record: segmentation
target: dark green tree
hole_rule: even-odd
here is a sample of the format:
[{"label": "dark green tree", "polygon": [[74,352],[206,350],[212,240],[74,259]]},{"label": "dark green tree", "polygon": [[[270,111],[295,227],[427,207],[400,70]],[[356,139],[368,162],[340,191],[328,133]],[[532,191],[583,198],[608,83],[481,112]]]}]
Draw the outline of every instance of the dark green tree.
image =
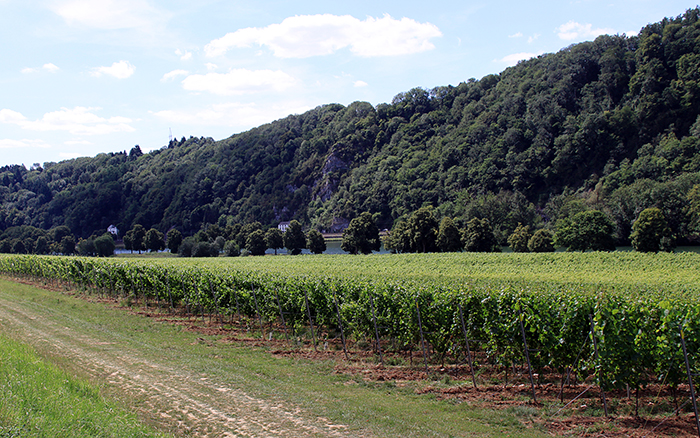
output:
[{"label": "dark green tree", "polygon": [[306,248],[306,237],[303,233],[301,223],[296,220],[292,220],[284,234],[284,245],[287,249],[292,255],[297,255],[301,253],[302,249]]},{"label": "dark green tree", "polygon": [[498,252],[500,249],[489,220],[487,219],[472,218],[468,223],[463,235],[465,250],[469,252]]},{"label": "dark green tree", "polygon": [[36,241],[34,249],[35,254],[48,254],[50,250],[50,248],[48,240],[45,236],[39,236]]},{"label": "dark green tree", "polygon": [[213,243],[216,247],[218,252],[222,252],[224,249],[226,242],[225,238],[221,235],[220,235],[215,238]]},{"label": "dark green tree", "polygon": [[369,254],[373,251],[379,251],[381,246],[381,241],[379,235],[379,230],[370,212],[363,212],[360,216],[353,219],[343,233],[341,244],[341,249],[352,254]]},{"label": "dark green tree", "polygon": [[143,246],[151,252],[156,252],[165,249],[164,235],[156,229],[152,228],[146,232],[145,237],[143,242]]},{"label": "dark green tree", "polygon": [[94,238],[90,237],[86,239],[80,239],[77,244],[77,250],[79,255],[84,256],[94,256],[96,253],[96,249],[94,243]]},{"label": "dark green tree", "polygon": [[553,235],[549,230],[543,229],[539,229],[531,237],[528,242],[528,248],[530,252],[553,252],[555,251]]},{"label": "dark green tree", "polygon": [[132,229],[127,232],[124,237],[125,247],[127,246],[127,241],[130,242],[128,249],[132,251],[137,250],[140,254],[142,250],[146,249],[144,244],[144,240],[146,235],[146,231],[144,227],[139,224],[135,224]]},{"label": "dark green tree", "polygon": [[512,234],[508,238],[508,243],[514,252],[529,252],[528,244],[532,236],[529,226],[519,223]]},{"label": "dark green tree", "polygon": [[307,246],[310,251],[315,254],[320,254],[324,252],[327,248],[325,239],[320,231],[313,229],[308,232],[307,241]]},{"label": "dark green tree", "polygon": [[567,247],[569,251],[584,251],[588,250],[599,251],[611,251],[615,249],[615,245],[613,237],[614,225],[607,215],[601,211],[597,210],[589,210],[577,213],[573,216],[557,221],[557,230],[554,241],[557,246]]},{"label": "dark green tree", "polygon": [[174,254],[178,253],[179,246],[182,244],[183,237],[180,231],[174,228],[169,230],[167,234],[167,246],[171,253]]},{"label": "dark green tree", "polygon": [[94,240],[94,245],[96,253],[99,257],[108,257],[113,255],[116,247],[113,237],[111,233],[106,233],[99,237]]},{"label": "dark green tree", "polygon": [[66,255],[71,255],[75,253],[75,249],[76,243],[74,238],[71,234],[63,237],[60,243],[59,250],[61,254]]},{"label": "dark green tree", "polygon": [[438,231],[438,223],[434,214],[434,210],[432,206],[420,208],[412,214],[409,220],[409,226],[413,241],[413,246],[417,252],[427,253],[435,251],[437,247],[436,243]]},{"label": "dark green tree", "polygon": [[239,231],[236,235],[235,239],[240,248],[245,248],[247,240],[249,234],[257,230],[262,230],[262,226],[260,222],[256,221],[242,225]]},{"label": "dark green tree", "polygon": [[224,252],[226,256],[232,257],[236,257],[240,256],[240,249],[237,244],[234,240],[230,240],[228,241],[227,241],[224,247]]},{"label": "dark green tree", "polygon": [[13,243],[12,244],[11,252],[14,254],[26,254],[27,252],[26,246],[25,246],[24,242],[20,239],[15,239]]},{"label": "dark green tree", "polygon": [[275,227],[267,230],[265,234],[265,242],[267,247],[274,250],[275,255],[277,255],[277,250],[284,247],[284,235],[280,229]]},{"label": "dark green tree", "polygon": [[410,228],[407,221],[400,221],[394,226],[385,242],[385,247],[393,253],[400,253],[415,252]]},{"label": "dark green tree", "polygon": [[178,253],[180,257],[191,257],[193,256],[192,252],[196,243],[194,237],[190,236],[185,238],[184,238],[178,249]]},{"label": "dark green tree", "polygon": [[632,232],[630,236],[631,242],[636,251],[643,252],[657,252],[660,250],[672,250],[673,248],[662,247],[662,242],[666,237],[668,242],[671,237],[671,231],[663,214],[659,208],[648,208],[642,211],[632,227]]},{"label": "dark green tree", "polygon": [[246,248],[250,253],[250,254],[255,256],[264,255],[267,247],[265,240],[265,233],[261,229],[257,229],[249,234],[246,241]]},{"label": "dark green tree", "polygon": [[442,252],[457,252],[462,250],[461,234],[451,217],[445,217],[441,220],[437,236],[437,247]]}]

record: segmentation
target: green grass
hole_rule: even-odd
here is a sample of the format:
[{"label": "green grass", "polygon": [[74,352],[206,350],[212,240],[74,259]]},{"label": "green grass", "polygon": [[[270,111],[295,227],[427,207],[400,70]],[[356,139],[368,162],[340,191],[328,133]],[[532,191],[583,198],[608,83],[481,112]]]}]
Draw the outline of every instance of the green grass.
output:
[{"label": "green grass", "polygon": [[96,386],[83,380],[77,379],[38,356],[32,348],[11,339],[0,333],[0,437],[135,437],[164,436],[163,434],[139,423],[136,417],[104,400]]},{"label": "green grass", "polygon": [[[546,436],[541,430],[524,427],[516,414],[474,405],[437,400],[434,395],[417,395],[415,386],[402,387],[380,383],[363,382],[362,378],[333,373],[333,364],[273,356],[263,348],[241,347],[216,342],[216,338],[189,332],[179,327],[113,309],[107,306],[72,297],[0,280],[0,298],[12,301],[17,308],[25,310],[41,318],[49,318],[62,326],[98,340],[104,339],[114,343],[110,347],[123,352],[136,351],[148,360],[165,362],[178,369],[215,378],[223,384],[240,389],[256,397],[279,403],[288,403],[299,407],[315,416],[327,418],[334,423],[347,425],[350,434],[378,436],[430,437],[468,436],[485,437],[512,436],[531,437]],[[140,399],[122,395],[117,388],[105,387],[103,393],[130,409],[139,407]],[[73,373],[80,373],[73,363],[51,355],[50,350],[40,352]],[[23,336],[11,326],[1,327],[12,337]],[[21,414],[12,425],[23,425]],[[158,417],[141,420],[157,423]],[[93,390],[87,394],[99,398],[98,393]],[[207,342],[197,342],[197,338],[204,338]],[[21,412],[22,408],[13,408],[13,412]],[[107,424],[113,420],[103,419]]]}]

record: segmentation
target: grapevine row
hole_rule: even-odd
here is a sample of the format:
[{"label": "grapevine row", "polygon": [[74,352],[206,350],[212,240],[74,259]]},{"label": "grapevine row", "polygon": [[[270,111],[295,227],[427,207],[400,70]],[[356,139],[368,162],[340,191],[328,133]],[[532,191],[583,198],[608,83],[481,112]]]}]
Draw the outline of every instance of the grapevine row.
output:
[{"label": "grapevine row", "polygon": [[[468,341],[476,344],[491,363],[506,368],[523,361],[522,322],[533,370],[549,369],[563,374],[570,369],[598,376],[602,388],[641,387],[657,378],[674,388],[687,381],[681,345],[681,330],[687,345],[692,366],[697,370],[700,360],[700,301],[682,298],[661,299],[650,294],[616,293],[610,289],[592,290],[588,287],[574,284],[556,283],[549,286],[532,282],[455,282],[405,281],[320,275],[249,271],[220,265],[159,264],[145,261],[43,256],[1,256],[0,274],[48,279],[115,294],[165,302],[197,311],[225,315],[240,314],[254,320],[270,322],[284,320],[284,325],[299,333],[308,325],[310,314],[314,325],[327,334],[338,334],[342,325],[347,336],[372,341],[376,335],[401,349],[418,349],[424,340],[440,358],[464,355]],[[597,342],[598,354],[592,354],[591,325]]]}]

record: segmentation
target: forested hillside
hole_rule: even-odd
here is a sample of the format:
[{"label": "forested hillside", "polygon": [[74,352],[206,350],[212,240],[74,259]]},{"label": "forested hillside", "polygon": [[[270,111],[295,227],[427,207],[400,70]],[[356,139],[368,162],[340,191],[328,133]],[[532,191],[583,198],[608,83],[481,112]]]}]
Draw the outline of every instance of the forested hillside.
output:
[{"label": "forested hillside", "polygon": [[174,227],[189,236],[209,224],[230,224],[257,221],[268,227],[295,218],[308,228],[326,230],[368,211],[383,229],[425,205],[433,205],[439,215],[453,217],[462,224],[473,217],[488,217],[502,242],[520,222],[536,228],[548,225],[571,208],[572,202],[604,211],[616,222],[618,243],[627,243],[634,220],[645,207],[659,206],[680,243],[693,238],[695,223],[689,212],[688,194],[700,178],[700,9],[644,27],[637,37],[605,36],[518,64],[498,74],[430,90],[416,88],[397,95],[392,102],[375,106],[361,101],[348,106],[329,104],[217,141],[204,137],[176,140],[159,150],[142,155],[141,148],[31,167],[7,166],[0,169],[0,231],[24,224],[46,229],[65,224],[80,238],[113,224],[125,232],[136,223],[165,232]]}]

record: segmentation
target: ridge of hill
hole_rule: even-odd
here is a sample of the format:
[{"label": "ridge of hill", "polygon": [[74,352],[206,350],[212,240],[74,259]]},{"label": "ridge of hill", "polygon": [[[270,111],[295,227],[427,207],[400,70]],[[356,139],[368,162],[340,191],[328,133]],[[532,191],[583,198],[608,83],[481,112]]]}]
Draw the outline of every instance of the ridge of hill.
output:
[{"label": "ridge of hill", "polygon": [[165,232],[174,227],[187,235],[215,222],[221,225],[258,221],[268,226],[296,218],[309,227],[328,231],[366,211],[373,213],[381,227],[391,228],[394,221],[429,203],[441,214],[464,221],[473,216],[492,216],[500,240],[520,222],[534,225],[553,220],[572,195],[607,212],[615,219],[619,240],[624,241],[641,207],[656,205],[663,209],[678,236],[690,237],[684,202],[693,185],[700,182],[700,9],[694,8],[681,15],[645,26],[637,36],[607,35],[526,61],[499,73],[429,90],[414,88],[377,107],[365,102],[323,105],[218,141],[205,137],[175,140],[161,149],[143,155],[138,145],[129,152],[103,154],[35,167],[7,166],[0,168],[0,232],[14,226],[29,225],[45,229],[66,224],[76,235],[86,237],[113,224],[125,231],[137,223]]}]

